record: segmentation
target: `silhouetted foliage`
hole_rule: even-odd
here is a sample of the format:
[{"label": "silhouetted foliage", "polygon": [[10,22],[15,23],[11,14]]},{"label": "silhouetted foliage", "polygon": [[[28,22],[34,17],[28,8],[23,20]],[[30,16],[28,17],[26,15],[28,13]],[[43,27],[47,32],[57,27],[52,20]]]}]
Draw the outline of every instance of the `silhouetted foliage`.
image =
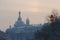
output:
[{"label": "silhouetted foliage", "polygon": [[5,33],[1,31],[0,32],[0,40],[6,40],[5,35]]},{"label": "silhouetted foliage", "polygon": [[60,40],[60,19],[58,15],[57,17],[55,10],[52,15],[54,16],[54,21],[49,21],[52,23],[45,23],[42,29],[41,30],[37,30],[37,33],[36,31],[35,36],[36,40]]}]

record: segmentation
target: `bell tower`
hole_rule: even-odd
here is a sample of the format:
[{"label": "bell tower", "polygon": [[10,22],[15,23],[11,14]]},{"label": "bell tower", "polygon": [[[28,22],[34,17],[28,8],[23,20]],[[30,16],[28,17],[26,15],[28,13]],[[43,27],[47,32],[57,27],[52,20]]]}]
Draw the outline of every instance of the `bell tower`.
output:
[{"label": "bell tower", "polygon": [[27,18],[26,21],[26,25],[29,26],[30,24],[29,18]]}]

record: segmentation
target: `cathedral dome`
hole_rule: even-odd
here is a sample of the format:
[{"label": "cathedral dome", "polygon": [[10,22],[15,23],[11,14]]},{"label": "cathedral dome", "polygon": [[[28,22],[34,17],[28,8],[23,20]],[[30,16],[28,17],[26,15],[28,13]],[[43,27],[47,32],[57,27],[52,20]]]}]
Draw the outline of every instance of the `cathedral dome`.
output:
[{"label": "cathedral dome", "polygon": [[18,27],[26,25],[25,24],[22,20],[21,16],[21,12],[19,12],[19,16],[18,19],[14,25],[14,27]]}]

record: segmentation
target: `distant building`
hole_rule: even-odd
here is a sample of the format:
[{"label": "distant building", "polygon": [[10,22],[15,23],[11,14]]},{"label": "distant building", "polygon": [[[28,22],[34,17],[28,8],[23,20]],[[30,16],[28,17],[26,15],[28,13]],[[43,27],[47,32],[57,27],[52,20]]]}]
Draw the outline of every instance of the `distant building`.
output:
[{"label": "distant building", "polygon": [[17,20],[14,25],[14,27],[9,26],[11,27],[5,31],[7,32],[5,33],[9,33],[10,35],[11,40],[33,40],[34,38],[34,32],[35,32],[42,27],[40,26],[42,25],[38,25],[36,26],[30,25],[30,22],[28,17],[26,20],[26,24],[24,23],[21,17],[21,12],[19,12],[19,16]]}]

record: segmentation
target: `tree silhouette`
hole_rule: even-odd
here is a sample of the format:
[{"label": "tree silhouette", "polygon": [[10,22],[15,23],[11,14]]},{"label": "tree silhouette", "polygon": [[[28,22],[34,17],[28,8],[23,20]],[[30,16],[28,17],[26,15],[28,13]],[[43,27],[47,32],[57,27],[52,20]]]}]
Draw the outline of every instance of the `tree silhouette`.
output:
[{"label": "tree silhouette", "polygon": [[57,15],[58,12],[54,11],[52,13],[53,17],[54,15],[54,20],[52,22],[50,19],[50,23],[46,23],[44,24],[42,29],[41,30],[37,30],[37,32],[35,34],[35,39],[38,40],[60,40],[60,16]]}]

